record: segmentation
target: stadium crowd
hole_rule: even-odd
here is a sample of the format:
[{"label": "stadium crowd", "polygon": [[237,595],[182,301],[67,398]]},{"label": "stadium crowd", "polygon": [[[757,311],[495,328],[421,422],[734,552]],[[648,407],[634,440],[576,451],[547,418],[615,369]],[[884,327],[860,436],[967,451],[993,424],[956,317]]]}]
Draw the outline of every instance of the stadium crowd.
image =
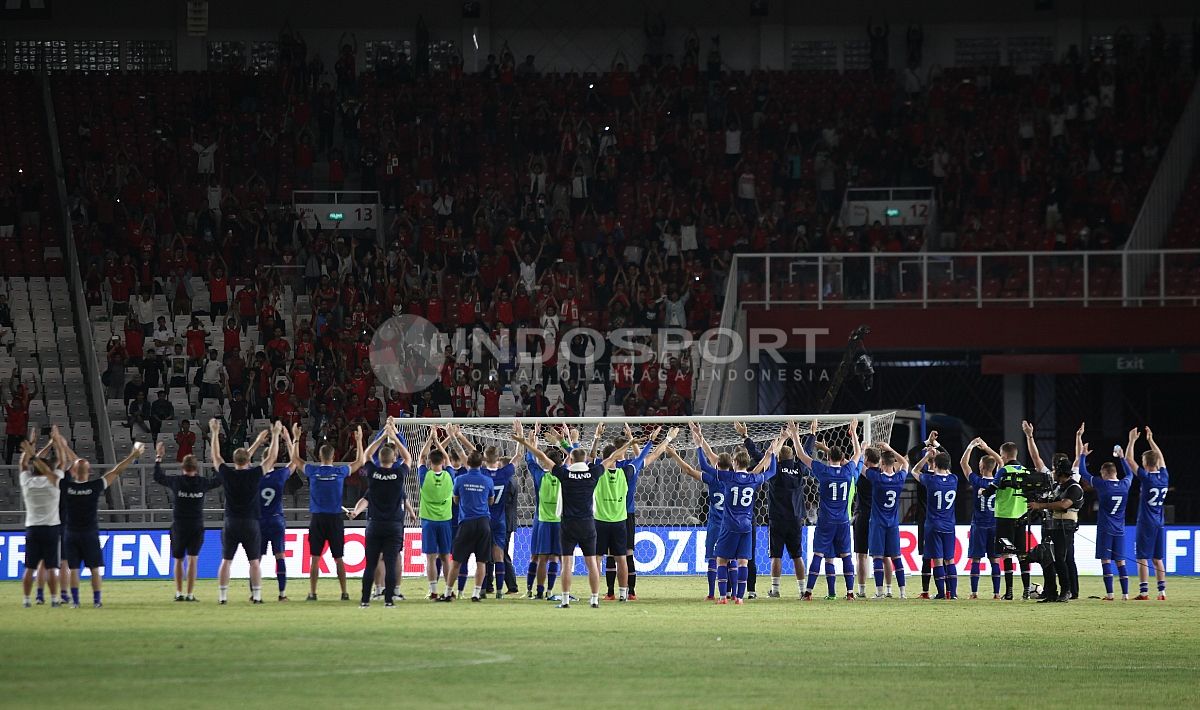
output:
[{"label": "stadium crowd", "polygon": [[[553,344],[575,324],[607,330],[623,326],[708,328],[717,318],[732,253],[814,251],[899,253],[927,248],[921,229],[841,229],[836,218],[846,186],[935,185],[942,227],[958,249],[1100,250],[1121,246],[1191,84],[1170,49],[1153,39],[1143,47],[1120,46],[1112,61],[1071,51],[1060,61],[1021,75],[1009,67],[856,72],[734,72],[721,63],[720,44],[689,37],[678,60],[667,50],[646,55],[636,66],[619,52],[603,75],[542,73],[531,55],[520,62],[507,46],[477,73],[466,73],[459,58],[438,72],[414,56],[363,71],[356,41],[341,45],[331,76],[295,35],[284,33],[276,72],[231,71],[180,75],[66,75],[54,77],[54,97],[89,305],[116,316],[106,351],[106,384],[135,435],[169,430],[177,459],[191,452],[203,403],[217,399],[234,448],[257,417],[305,423],[315,443],[330,441],[346,456],[354,426],[377,426],[382,415],[501,413],[538,414],[581,414],[592,382],[605,383],[604,401],[629,415],[690,413],[695,387],[689,358],[627,366],[608,348],[594,354],[594,367],[559,371]],[[503,343],[522,325],[543,330],[531,352],[551,351],[541,372],[515,383],[511,360],[467,365],[452,351],[440,381],[414,396],[379,387],[368,364],[372,329],[401,312],[423,316],[442,330],[476,326]],[[386,233],[323,231],[299,221],[287,204],[295,188],[379,190]],[[985,296],[1012,296],[1029,282],[1023,263],[999,264],[986,275]],[[1088,286],[1076,268],[1040,273],[1066,296]],[[930,292],[974,297],[975,278],[935,283]],[[1090,287],[1110,290],[1112,271],[1093,268]],[[814,297],[814,284],[785,284],[780,293]],[[866,286],[851,279],[831,299],[855,297]]]}]

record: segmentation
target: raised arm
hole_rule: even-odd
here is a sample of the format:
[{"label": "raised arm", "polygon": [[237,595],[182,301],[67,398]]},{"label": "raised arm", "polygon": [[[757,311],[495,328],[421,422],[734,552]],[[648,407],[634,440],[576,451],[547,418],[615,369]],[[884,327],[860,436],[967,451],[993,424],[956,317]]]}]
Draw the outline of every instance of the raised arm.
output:
[{"label": "raised arm", "polygon": [[270,434],[270,430],[264,430],[259,432],[254,441],[248,449],[251,458],[261,446],[266,443]]},{"label": "raised arm", "polygon": [[1151,450],[1158,455],[1159,463],[1160,467],[1165,468],[1167,464],[1166,463],[1161,450],[1155,441],[1153,433],[1150,427],[1147,424],[1144,428],[1147,442]]},{"label": "raised arm", "polygon": [[49,466],[40,458],[36,456],[36,451],[34,447],[34,441],[27,439],[21,442],[22,453],[21,462],[23,469],[31,469],[31,472],[48,478],[52,478],[54,474]]},{"label": "raised arm", "polygon": [[527,451],[545,471],[549,471],[553,468],[554,464],[553,460],[538,448],[536,440],[529,439],[525,434],[522,424],[518,421],[514,421],[512,437],[514,441],[524,446]]},{"label": "raised arm", "polygon": [[968,478],[973,471],[970,463],[971,453],[979,444],[981,440],[977,437],[968,444],[960,460],[960,473],[964,478]]},{"label": "raised arm", "polygon": [[665,453],[666,449],[674,440],[678,435],[680,429],[676,427],[671,428],[664,439],[657,444],[648,454],[646,453],[661,429],[661,427],[657,427],[651,434],[651,436],[641,451],[641,457],[643,460],[643,465],[648,465],[652,464],[660,458]]},{"label": "raised arm", "polygon": [[272,427],[270,444],[262,462],[262,467],[265,472],[273,468],[278,458],[279,448],[280,433],[283,428],[282,422],[276,421]]},{"label": "raised arm", "polygon": [[224,465],[225,462],[220,452],[220,421],[216,418],[209,419],[210,437],[210,457],[214,468],[218,468]]},{"label": "raised arm", "polygon": [[936,447],[930,446],[925,449],[925,454],[914,466],[911,471],[912,476],[919,481],[925,470],[932,461],[937,451]]},{"label": "raised arm", "polygon": [[857,417],[850,422],[849,431],[853,454],[853,462],[857,464],[861,462],[863,455],[863,449],[860,437],[858,432],[859,422]]},{"label": "raised arm", "polygon": [[689,427],[691,431],[693,438],[699,446],[701,452],[710,465],[715,466],[717,461],[717,455],[712,449],[704,437],[700,425],[694,422],[689,422]]},{"label": "raised arm", "polygon": [[[587,459],[589,461],[595,461],[600,439],[601,439],[604,429],[603,423],[598,423],[595,428],[593,438]],[[615,448],[613,453],[618,456],[623,453]],[[614,461],[618,459],[613,459]]]},{"label": "raised arm", "polygon": [[295,470],[302,470],[306,462],[304,460],[301,455],[301,445],[303,437],[303,433],[298,423],[293,424],[289,455],[290,459],[290,465],[295,467]]},{"label": "raised arm", "polygon": [[461,428],[455,426],[453,432],[455,438],[465,453],[471,453],[477,450],[475,445],[462,433]]},{"label": "raised arm", "polygon": [[165,452],[165,448],[164,443],[160,441],[156,446],[155,455],[155,463],[153,473],[153,480],[158,484],[168,487],[170,487],[170,481],[163,471],[161,465],[162,459]]},{"label": "raised arm", "polygon": [[667,446],[666,451],[667,455],[673,459],[679,467],[682,473],[698,481],[702,480],[703,475],[701,471],[687,463],[672,446]]},{"label": "raised arm", "polygon": [[1140,432],[1136,426],[1129,431],[1128,441],[1124,453],[1124,459],[1131,474],[1137,471],[1139,466],[1135,454],[1136,441],[1140,438]]},{"label": "raised arm", "polygon": [[386,436],[377,437],[367,448],[363,448],[362,438],[363,434],[361,426],[355,428],[354,435],[357,452],[357,456],[355,460],[350,463],[350,473],[352,474],[363,466],[387,440]]},{"label": "raised arm", "polygon": [[1043,471],[1045,467],[1034,438],[1034,426],[1029,422],[1023,420],[1021,424],[1022,429],[1025,435],[1027,447],[1031,460],[1031,462],[1038,471]]},{"label": "raised arm", "polygon": [[[811,469],[813,459],[809,452],[802,446],[797,446],[796,455],[803,465]],[[815,437],[818,423],[815,418],[810,425],[809,435],[812,437],[815,445]],[[792,428],[795,440],[799,443],[798,427],[793,421]]]},{"label": "raised arm", "polygon": [[127,456],[106,473],[102,476],[106,487],[111,486],[117,479],[123,471],[127,469],[140,455],[144,449],[144,445],[140,442],[136,442]]}]

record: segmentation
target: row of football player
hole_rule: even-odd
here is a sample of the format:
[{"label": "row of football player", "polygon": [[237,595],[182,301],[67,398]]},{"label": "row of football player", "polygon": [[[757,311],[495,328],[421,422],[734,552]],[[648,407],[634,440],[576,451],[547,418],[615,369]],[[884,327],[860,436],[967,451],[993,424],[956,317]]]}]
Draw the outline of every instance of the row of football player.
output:
[{"label": "row of football player", "polygon": [[[634,459],[609,461],[609,453],[621,455],[635,440],[627,426],[624,434],[603,450],[608,464],[597,476],[572,475],[563,454],[571,453],[572,463],[597,462],[595,449],[604,427],[598,427],[589,457],[575,461],[581,452],[577,433],[565,427],[556,431],[557,445],[549,447],[549,456],[536,448],[537,429],[531,442],[516,424],[513,436],[529,452],[525,455],[539,498],[534,522],[535,563],[540,581],[544,570],[551,577],[566,537],[562,530],[562,520],[555,511],[561,510],[561,469],[567,471],[566,480],[586,479],[603,488],[605,499],[624,503],[610,506],[592,519],[592,531],[601,534],[596,542],[590,533],[575,541],[587,558],[597,543],[617,561],[617,576],[622,581],[622,598],[626,598],[628,570],[620,550],[630,556],[629,535],[620,536],[616,527],[626,528],[623,532],[632,533],[632,491],[641,468],[668,451],[685,472],[709,484],[712,510],[709,512],[710,586],[714,581],[737,599],[744,595],[745,561],[750,554],[742,549],[754,526],[751,524],[754,491],[781,470],[786,474],[779,481],[791,480],[791,500],[800,489],[795,483],[806,474],[818,478],[821,499],[814,556],[803,596],[810,598],[820,563],[825,560],[826,575],[832,589],[834,578],[828,562],[833,556],[843,557],[848,597],[853,598],[853,567],[850,559],[848,520],[844,520],[851,490],[860,479],[879,489],[872,494],[870,551],[875,560],[876,598],[883,596],[884,561],[898,558],[898,526],[894,523],[899,486],[902,487],[906,468],[903,457],[885,444],[864,450],[857,438],[857,423],[851,427],[854,448],[849,457],[839,447],[824,447],[811,432],[802,441],[796,424],[787,426],[770,446],[770,457],[759,455],[750,439],[732,455],[714,455],[698,426],[693,425],[693,436],[701,446],[700,470],[688,465],[670,445],[678,432],[670,432],[654,451],[649,450],[658,434],[657,429]],[[225,461],[213,458],[219,474],[211,479],[198,476],[195,461],[185,461],[185,477],[166,477],[156,469],[156,479],[175,492],[175,518],[172,537],[173,555],[176,559],[177,599],[193,598],[194,564],[204,534],[201,518],[203,491],[224,484],[227,488],[223,559],[232,560],[231,548],[246,547],[253,571],[269,543],[276,553],[281,600],[285,598],[286,575],[282,566],[282,485],[291,474],[303,470],[314,490],[311,504],[310,551],[316,557],[328,543],[333,550],[345,599],[347,596],[342,562],[341,483],[351,472],[370,463],[367,494],[354,513],[370,505],[372,496],[384,504],[374,506],[368,538],[380,544],[378,552],[394,568],[395,556],[390,554],[393,543],[399,553],[404,506],[403,475],[397,475],[396,466],[411,466],[411,456],[391,420],[367,450],[361,448],[361,431],[358,435],[361,456],[351,465],[332,464],[332,450],[323,450],[321,464],[306,465],[300,460],[295,437],[277,425],[264,464],[272,473],[264,477],[262,467],[249,467],[250,455],[267,440],[269,432],[261,432],[254,446],[234,453],[235,470],[259,468],[255,502],[258,503],[258,531],[249,530],[246,506],[230,502],[228,494],[250,486],[228,486],[228,475],[221,472]],[[488,489],[488,537],[492,538],[491,569],[496,570],[496,580],[503,579],[503,549],[507,547],[503,494],[515,470],[510,459],[501,460],[495,447],[480,451],[456,428],[447,428],[444,442],[435,433],[424,444],[418,478],[421,489],[423,546],[430,558],[431,596],[435,595],[437,570],[449,573],[450,562],[445,549],[455,549],[460,523],[465,522],[461,504],[457,515],[452,514],[454,505],[462,502],[454,493],[455,472],[484,474],[492,482]],[[949,460],[935,445],[913,470],[914,476],[926,475],[928,509],[935,513],[925,526],[932,546],[922,548],[939,582],[939,596],[955,598],[956,576],[952,565],[945,565],[947,547],[953,544],[953,501],[957,485],[949,472]],[[1001,455],[973,441],[962,461],[965,474],[977,490],[971,557],[972,571],[985,554],[992,562],[994,589],[998,597],[998,557],[989,549],[989,543],[1002,533],[990,534],[999,497],[1007,489],[992,482],[999,461],[1006,461],[1001,473],[1016,471],[1016,444],[1004,444]],[[797,562],[797,578],[803,578],[802,536],[799,533],[802,503],[792,509],[799,514],[790,521],[787,515],[776,515],[788,485],[772,485],[772,559],[777,562],[785,548]],[[1156,477],[1162,478],[1161,487],[1151,486],[1143,498],[1143,509],[1158,510],[1157,534],[1161,537],[1161,503],[1166,489],[1161,454],[1148,433],[1151,450],[1144,455],[1146,465],[1137,474],[1148,481]],[[1104,495],[1114,503],[1108,510],[1120,513],[1124,498],[1117,499],[1122,483],[1127,493],[1130,478],[1116,479],[1115,466],[1105,465],[1097,481],[1117,481],[1116,491]],[[1014,520],[1012,514],[1024,501],[1014,494],[1009,502],[1001,503],[998,517],[1002,520]],[[287,466],[274,468],[281,435],[290,450],[291,460]],[[970,450],[978,446],[988,453],[980,462],[980,474],[970,474]],[[1155,559],[1160,577],[1160,595],[1164,592],[1160,550],[1147,552],[1147,559]],[[188,565],[188,595],[182,595],[183,559],[192,563]],[[812,447],[823,447],[827,458],[826,463],[811,458]],[[309,599],[316,599],[316,570],[318,567],[314,558]],[[489,569],[487,551],[477,555],[478,569]],[[79,534],[65,548],[87,551],[92,545],[78,545]],[[111,481],[133,458],[137,451],[103,480]],[[1123,550],[1123,541],[1097,547],[1102,551]],[[778,568],[773,570],[772,597],[778,594]],[[459,546],[460,558],[475,551],[466,549],[465,535]],[[903,568],[894,564],[903,597]],[[81,521],[95,520],[94,510],[75,517]],[[257,536],[257,555],[244,544]],[[447,592],[437,598],[454,598],[447,573]],[[228,564],[222,564],[222,578],[227,588]],[[1121,464],[1132,470],[1132,452]],[[60,454],[60,461],[76,458],[70,453]],[[760,464],[753,471],[747,471],[756,457]],[[860,478],[861,460],[869,465]],[[1131,431],[1130,453],[1137,434]],[[1111,555],[1120,564],[1124,553]],[[776,465],[775,455],[782,453],[783,461]],[[1027,437],[1032,445],[1032,428],[1027,428]],[[385,590],[391,592],[394,583],[384,583]],[[93,574],[93,584],[98,587],[99,574]],[[1139,533],[1139,558],[1144,550]],[[479,506],[468,510],[467,516],[479,511]],[[75,569],[86,554],[78,554]],[[382,481],[392,481],[391,492]],[[1155,522],[1152,514],[1145,516],[1149,523]],[[782,444],[791,439],[794,449]],[[472,466],[474,455],[481,465]],[[1104,559],[1106,573],[1111,560]],[[1106,574],[1106,582],[1111,585],[1111,574]],[[89,497],[98,504],[98,494]],[[623,487],[616,479],[624,476]],[[1008,596],[1011,597],[1011,571]],[[243,478],[254,478],[253,471]]]}]

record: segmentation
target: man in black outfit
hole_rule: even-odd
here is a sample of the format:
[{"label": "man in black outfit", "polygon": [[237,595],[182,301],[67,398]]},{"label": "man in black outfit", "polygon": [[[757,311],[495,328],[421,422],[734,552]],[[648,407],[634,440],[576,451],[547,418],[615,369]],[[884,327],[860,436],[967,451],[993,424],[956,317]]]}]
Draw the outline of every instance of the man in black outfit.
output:
[{"label": "man in black outfit", "polygon": [[[561,572],[561,602],[557,608],[569,608],[574,551],[577,546],[584,556],[588,574],[591,608],[599,608],[600,574],[596,543],[596,529],[593,511],[593,494],[602,474],[614,466],[624,451],[615,447],[609,458],[597,464],[587,464],[589,452],[580,447],[571,451],[568,465],[558,465],[537,447],[537,442],[525,437],[520,421],[513,423],[513,439],[526,447],[543,468],[560,480],[562,509],[560,533],[563,561]],[[593,453],[598,443],[598,434],[593,440],[592,449]]]},{"label": "man in black outfit", "polygon": [[[376,438],[367,449],[363,448],[361,426],[355,432],[358,456],[354,468],[361,471],[367,483],[366,494],[351,512],[349,517],[354,518],[365,508],[369,508],[369,520],[365,535],[365,560],[360,607],[369,608],[375,569],[382,557],[384,569],[384,607],[393,607],[397,573],[396,562],[403,539],[404,511],[406,500],[404,482],[412,462],[410,451],[397,439],[394,421],[390,420],[385,425],[383,435]],[[372,459],[376,451],[380,452],[378,465]]]},{"label": "man in black outfit", "polygon": [[[157,445],[153,481],[171,490],[173,497],[173,519],[170,533],[174,580],[176,589],[175,601],[195,602],[194,589],[197,571],[198,556],[205,537],[204,516],[204,503],[206,492],[222,486],[220,478],[199,475],[197,459],[192,455],[185,456],[181,462],[182,476],[168,476],[163,472],[161,464],[164,453],[164,444],[160,441]],[[184,595],[185,559],[186,566],[187,591]]]},{"label": "man in black outfit", "polygon": [[[239,546],[244,549],[249,565],[252,604],[262,604],[260,559],[261,548],[259,488],[264,468],[272,469],[276,461],[282,423],[276,420],[270,433],[271,442],[261,466],[251,466],[249,450],[239,447],[233,452],[234,466],[228,466],[220,452],[220,421],[215,418],[209,420],[211,440],[212,463],[222,484],[225,499],[224,526],[222,533],[222,561],[218,571],[219,604],[226,605],[231,562]],[[256,446],[266,439],[268,431],[259,432]]]},{"label": "man in black outfit", "polygon": [[1045,524],[1045,529],[1053,551],[1053,566],[1043,565],[1045,582],[1042,596],[1039,602],[1066,602],[1071,598],[1072,582],[1070,564],[1074,559],[1074,537],[1078,522],[1078,512],[1082,505],[1084,493],[1080,484],[1073,479],[1070,461],[1064,460],[1056,461],[1055,470],[1056,486],[1052,494],[1052,502],[1029,501],[1028,506],[1031,511],[1046,510],[1052,514]]},{"label": "man in black outfit", "polygon": [[97,608],[101,607],[101,587],[104,562],[99,536],[98,512],[100,496],[143,451],[142,443],[135,443],[129,455],[100,478],[89,480],[90,464],[87,460],[78,458],[58,431],[53,434],[59,461],[75,461],[70,470],[70,474],[59,482],[63,505],[67,513],[63,541],[63,554],[69,565],[72,607],[78,608],[80,570],[84,564],[92,574],[93,605]]}]

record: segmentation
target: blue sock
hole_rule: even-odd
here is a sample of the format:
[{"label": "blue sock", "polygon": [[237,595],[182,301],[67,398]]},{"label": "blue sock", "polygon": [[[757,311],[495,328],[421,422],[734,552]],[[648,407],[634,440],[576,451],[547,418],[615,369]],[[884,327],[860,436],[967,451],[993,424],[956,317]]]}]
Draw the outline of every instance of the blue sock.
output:
[{"label": "blue sock", "polygon": [[955,598],[957,595],[957,579],[958,581],[956,566],[951,562],[947,562],[943,565],[948,598]]},{"label": "blue sock", "polygon": [[989,566],[990,568],[994,595],[1000,595],[1001,577],[1001,569],[999,560],[989,560]]},{"label": "blue sock", "polygon": [[101,604],[101,592],[97,590],[93,592],[93,604]]},{"label": "blue sock", "polygon": [[728,587],[728,566],[718,564],[716,569],[717,587],[719,594],[719,598],[723,598],[727,595]]},{"label": "blue sock", "polygon": [[69,597],[67,587],[65,586],[66,582],[63,582],[64,587],[63,585],[60,589],[60,597],[62,602],[65,603],[69,602]]},{"label": "blue sock", "polygon": [[1119,580],[1122,592],[1123,595],[1127,595],[1129,591],[1129,578],[1127,575],[1126,568],[1123,562],[1117,564]]},{"label": "blue sock", "polygon": [[468,577],[465,564],[463,564],[460,568],[457,580],[457,589],[460,595],[464,591]]},{"label": "blue sock", "polygon": [[824,563],[824,570],[826,578],[828,591],[828,596],[836,596],[836,574],[834,564],[832,560],[826,559]]},{"label": "blue sock", "polygon": [[71,597],[72,603],[77,604],[79,603],[79,587],[71,587]]},{"label": "blue sock", "polygon": [[810,592],[814,589],[818,577],[820,573],[822,556],[814,554],[810,563],[808,576],[806,590]]},{"label": "blue sock", "polygon": [[500,580],[506,584],[508,579],[511,577],[514,581],[515,586],[516,575],[515,572],[515,565],[510,561],[505,561],[503,564],[503,570],[504,574]]},{"label": "blue sock", "polygon": [[44,602],[44,588],[38,587],[36,594],[36,600],[39,602]]},{"label": "blue sock", "polygon": [[283,597],[287,584],[287,573],[285,560],[280,558],[276,558],[276,574],[279,590],[279,595]]},{"label": "blue sock", "polygon": [[970,580],[971,593],[976,595],[978,589],[980,570],[980,562],[977,560],[971,560],[969,564]]},{"label": "blue sock", "polygon": [[715,558],[708,558],[707,565],[708,597],[711,598],[715,597],[715,591],[717,576],[717,566]]},{"label": "blue sock", "polygon": [[1101,562],[1104,585],[1107,595],[1112,595],[1114,590],[1113,579],[1113,571],[1111,562]]},{"label": "blue sock", "polygon": [[749,573],[748,565],[738,566],[737,598],[742,600],[745,596]]},{"label": "blue sock", "polygon": [[903,559],[900,557],[895,557],[893,560],[893,573],[898,587],[901,589],[905,589],[905,571]]},{"label": "blue sock", "polygon": [[548,563],[547,580],[547,592],[553,589],[557,577],[559,573],[559,562],[557,559],[553,559]]},{"label": "blue sock", "polygon": [[527,569],[527,590],[531,590],[533,588],[536,577],[536,573],[538,562],[531,560]]},{"label": "blue sock", "polygon": [[497,592],[503,592],[505,585],[505,563],[502,561],[493,563],[493,589]]},{"label": "blue sock", "polygon": [[845,581],[848,594],[854,592],[855,576],[855,564],[852,556],[847,556],[842,558],[843,574]]},{"label": "blue sock", "polygon": [[1148,582],[1139,582],[1139,592],[1144,595],[1147,594],[1149,589]]},{"label": "blue sock", "polygon": [[1161,580],[1157,582],[1157,589],[1160,593],[1164,593],[1166,588],[1166,580]]},{"label": "blue sock", "polygon": [[729,583],[728,592],[728,596],[734,596],[736,592],[736,584],[738,577],[738,564],[736,560],[730,560],[728,564],[728,577]]},{"label": "blue sock", "polygon": [[873,572],[875,584],[877,588],[882,588],[884,583],[884,562],[882,558],[873,558]]},{"label": "blue sock", "polygon": [[932,572],[938,597],[945,597],[945,574],[943,565],[932,565]]}]

